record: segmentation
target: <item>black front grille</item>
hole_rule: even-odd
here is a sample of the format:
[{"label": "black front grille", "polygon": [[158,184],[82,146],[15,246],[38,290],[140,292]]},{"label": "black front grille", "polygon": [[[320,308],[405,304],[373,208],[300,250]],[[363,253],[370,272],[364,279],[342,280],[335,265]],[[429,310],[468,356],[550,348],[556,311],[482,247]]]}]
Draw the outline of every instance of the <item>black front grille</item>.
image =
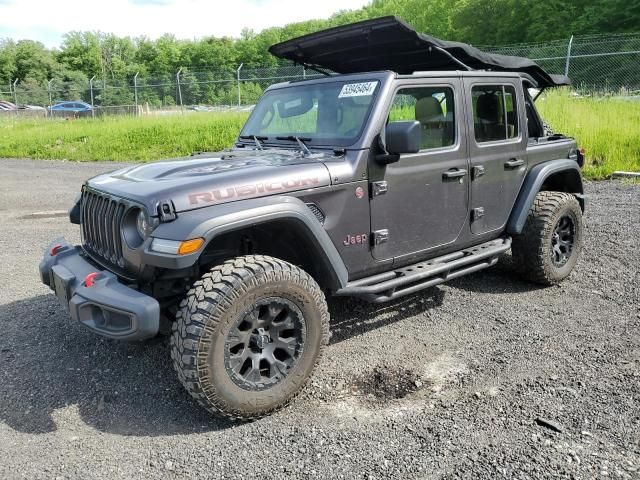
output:
[{"label": "black front grille", "polygon": [[124,268],[124,260],[122,252],[122,242],[121,229],[122,221],[127,210],[127,205],[117,199],[107,195],[87,189],[82,193],[81,228],[84,248],[90,253],[99,257],[114,265]]}]

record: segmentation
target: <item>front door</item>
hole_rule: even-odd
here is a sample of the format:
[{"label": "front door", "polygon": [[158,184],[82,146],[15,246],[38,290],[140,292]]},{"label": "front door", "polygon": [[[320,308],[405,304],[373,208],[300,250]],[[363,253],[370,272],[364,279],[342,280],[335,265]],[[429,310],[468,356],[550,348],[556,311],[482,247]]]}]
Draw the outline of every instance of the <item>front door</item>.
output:
[{"label": "front door", "polygon": [[497,231],[504,228],[524,179],[527,167],[526,148],[526,120],[524,116],[525,109],[519,93],[522,86],[517,79],[502,78],[490,80],[465,79],[465,88],[467,92],[468,111],[472,112],[473,130],[469,135],[470,153],[472,173],[471,182],[471,231],[475,234],[481,234]]},{"label": "front door", "polygon": [[371,189],[371,219],[373,235],[373,254],[376,259],[383,260],[415,254],[454,242],[458,237],[468,218],[469,196],[468,190],[469,172],[467,144],[464,140],[463,101],[458,94],[461,84],[457,78],[447,82],[430,85],[403,85],[398,87],[389,114],[389,121],[418,120],[422,127],[421,151],[414,154],[403,154],[398,162],[383,167],[373,162],[370,169]]}]

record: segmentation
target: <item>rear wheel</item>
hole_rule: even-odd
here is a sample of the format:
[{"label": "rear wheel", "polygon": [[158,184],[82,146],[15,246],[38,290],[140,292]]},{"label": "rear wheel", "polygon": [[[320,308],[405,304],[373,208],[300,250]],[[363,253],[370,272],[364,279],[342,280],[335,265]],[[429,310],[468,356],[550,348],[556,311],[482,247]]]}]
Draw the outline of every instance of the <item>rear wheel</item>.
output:
[{"label": "rear wheel", "polygon": [[251,419],[265,415],[287,404],[302,388],[312,373],[328,340],[329,317],[324,296],[319,286],[306,272],[286,262],[267,256],[246,256],[236,258],[214,268],[195,283],[180,306],[171,336],[171,355],[181,383],[198,402],[211,412],[233,419]]},{"label": "rear wheel", "polygon": [[583,236],[583,226],[582,213],[579,203],[573,195],[561,192],[545,191],[538,193],[529,214],[522,233],[514,237],[512,245],[513,260],[517,269],[529,279],[537,283],[548,285],[560,282],[570,274],[576,263],[582,246]]}]

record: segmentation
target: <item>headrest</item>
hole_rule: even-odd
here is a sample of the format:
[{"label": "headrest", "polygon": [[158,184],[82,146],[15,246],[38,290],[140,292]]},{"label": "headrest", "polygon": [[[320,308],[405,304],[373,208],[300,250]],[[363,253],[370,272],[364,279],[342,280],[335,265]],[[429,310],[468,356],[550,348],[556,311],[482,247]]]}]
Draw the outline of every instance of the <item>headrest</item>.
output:
[{"label": "headrest", "polygon": [[416,103],[415,108],[415,119],[421,123],[440,122],[444,121],[444,116],[440,102],[435,98],[431,96],[427,96],[419,99]]},{"label": "headrest", "polygon": [[500,101],[497,95],[490,93],[484,93],[478,97],[476,106],[477,116],[482,119],[494,122],[498,122],[500,118]]}]

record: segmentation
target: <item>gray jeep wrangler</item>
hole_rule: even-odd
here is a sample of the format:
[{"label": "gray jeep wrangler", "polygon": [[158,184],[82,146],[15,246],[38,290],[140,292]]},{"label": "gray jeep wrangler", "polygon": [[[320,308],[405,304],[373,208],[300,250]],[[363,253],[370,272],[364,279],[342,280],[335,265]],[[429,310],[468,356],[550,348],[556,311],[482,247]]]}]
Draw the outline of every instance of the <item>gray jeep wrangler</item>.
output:
[{"label": "gray jeep wrangler", "polygon": [[271,86],[257,103],[232,149],[126,168],[88,180],[70,214],[71,222],[81,225],[82,245],[51,244],[40,265],[41,280],[54,290],[71,317],[98,334],[114,339],[142,340],[170,331],[171,357],[181,383],[209,411],[234,419],[252,419],[269,413],[289,402],[309,379],[329,338],[329,317],[325,296],[352,296],[373,302],[385,302],[493,265],[509,249],[523,276],[539,284],[555,284],[570,275],[582,247],[584,199],[580,168],[584,159],[573,139],[547,131],[528,92],[568,84],[568,78],[550,75],[528,59],[486,54],[465,44],[442,41],[416,32],[395,17],[385,17],[310,34],[271,47],[271,53],[327,75]]}]

